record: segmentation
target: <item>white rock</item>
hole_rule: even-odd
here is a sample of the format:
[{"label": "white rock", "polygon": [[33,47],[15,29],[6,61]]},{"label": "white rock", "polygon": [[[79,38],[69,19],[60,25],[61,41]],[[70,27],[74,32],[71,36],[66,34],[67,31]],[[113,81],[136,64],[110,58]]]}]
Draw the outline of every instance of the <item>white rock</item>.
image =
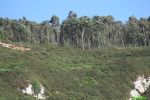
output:
[{"label": "white rock", "polygon": [[132,100],[132,98],[129,98],[129,100]]},{"label": "white rock", "polygon": [[141,81],[142,80],[138,80],[133,83],[135,85],[135,89],[137,89],[140,93],[144,93],[145,91],[144,87]]},{"label": "white rock", "polygon": [[140,96],[140,95],[137,90],[133,89],[135,90],[131,90],[130,94],[132,98],[133,97],[136,96]]},{"label": "white rock", "polygon": [[146,78],[148,79],[144,78],[144,75],[140,76],[139,76],[135,82],[133,82],[134,86],[134,90],[131,90],[130,94],[131,98],[130,96],[129,100],[132,100],[131,97],[138,96],[139,96],[144,93],[146,92],[150,85],[150,77]]},{"label": "white rock", "polygon": [[28,84],[28,88],[27,86],[24,90],[21,91],[25,94],[28,94],[33,95],[34,93],[33,88],[32,90],[32,85],[30,84]]},{"label": "white rock", "polygon": [[146,91],[150,86],[150,77],[147,78],[147,83],[145,85]]},{"label": "white rock", "polygon": [[135,85],[135,89],[137,89],[141,94],[145,93],[145,91],[149,88],[150,84],[150,77],[146,79],[145,77],[144,79],[144,76],[145,75],[141,76],[138,78],[137,79],[133,84]]},{"label": "white rock", "polygon": [[41,90],[40,93],[43,94],[44,94],[44,88],[41,84],[40,86]]},{"label": "white rock", "polygon": [[46,97],[44,95],[44,88],[41,84],[40,87],[40,93],[39,93],[36,95],[33,96],[36,97],[38,99],[45,99]]},{"label": "white rock", "polygon": [[21,91],[25,94],[27,94],[32,95],[32,96],[37,98],[38,99],[46,99],[46,97],[44,95],[44,88],[41,84],[40,87],[40,93],[36,94],[35,94],[31,84],[28,84],[28,88],[27,86],[24,90]]},{"label": "white rock", "polygon": [[46,97],[40,93],[37,95],[36,94],[37,99],[46,99]]}]

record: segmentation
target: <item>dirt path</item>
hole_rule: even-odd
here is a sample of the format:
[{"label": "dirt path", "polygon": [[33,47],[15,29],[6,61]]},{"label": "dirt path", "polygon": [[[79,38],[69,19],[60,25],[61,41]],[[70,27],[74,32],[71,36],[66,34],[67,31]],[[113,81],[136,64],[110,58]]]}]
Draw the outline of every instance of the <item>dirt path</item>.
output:
[{"label": "dirt path", "polygon": [[30,51],[31,49],[31,48],[24,46],[20,46],[6,43],[0,41],[0,45],[4,47],[9,48],[14,50],[25,51]]}]

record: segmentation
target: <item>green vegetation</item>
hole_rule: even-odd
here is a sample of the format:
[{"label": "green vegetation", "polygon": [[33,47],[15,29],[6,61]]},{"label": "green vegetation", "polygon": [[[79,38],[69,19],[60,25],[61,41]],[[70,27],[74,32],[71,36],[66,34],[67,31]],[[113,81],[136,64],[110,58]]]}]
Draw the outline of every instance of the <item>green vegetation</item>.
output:
[{"label": "green vegetation", "polygon": [[40,82],[38,80],[34,79],[33,80],[32,84],[35,94],[36,94],[40,93]]},{"label": "green vegetation", "polygon": [[[38,92],[39,82],[43,84],[46,90],[46,94],[48,100],[82,100],[80,99],[87,100],[126,100],[129,98],[130,90],[134,88],[132,83],[138,75],[144,74],[148,77],[150,70],[150,47],[140,47],[114,48],[92,49],[82,51],[82,50],[77,48],[61,47],[53,45],[44,45],[30,44],[33,50],[26,52],[11,50],[6,48],[0,47],[0,99],[3,100],[19,100],[34,100],[34,98],[30,96],[20,93],[21,89],[27,86],[27,81],[34,82],[35,86]],[[144,96],[150,99],[150,91],[148,90]]]},{"label": "green vegetation", "polygon": [[[28,83],[32,83],[34,89],[38,94],[40,82],[45,88],[46,90],[46,95],[48,100],[127,100],[130,94],[130,90],[133,89],[133,82],[136,78],[138,76],[142,74],[146,76],[150,75],[150,17],[146,18],[142,18],[138,19],[134,16],[129,17],[129,20],[125,23],[115,20],[111,15],[105,16],[95,16],[91,17],[85,16],[78,17],[76,13],[72,11],[70,11],[67,18],[60,23],[59,17],[55,15],[52,16],[50,20],[47,20],[40,23],[33,22],[28,20],[24,17],[18,20],[6,18],[0,18],[0,41],[15,44],[26,45],[27,47],[31,47],[31,51],[24,52],[12,50],[0,46],[0,100],[34,100],[35,98],[21,93],[21,89],[22,89],[28,85]],[[150,99],[150,88],[144,95],[146,98]]]},{"label": "green vegetation", "polygon": [[142,96],[138,96],[140,97],[133,97],[132,100],[148,100],[148,99]]},{"label": "green vegetation", "polygon": [[59,17],[55,15],[52,16],[50,20],[47,20],[40,23],[33,22],[28,20],[24,17],[23,18],[18,20],[5,18],[0,18],[0,40],[6,41],[9,42],[25,42],[29,43],[46,44],[64,45],[70,47],[76,47],[84,49],[96,48],[113,47],[126,47],[130,46],[134,47],[145,46],[150,46],[150,17],[146,18],[142,18],[138,19],[134,16],[130,16],[128,20],[126,23],[116,20],[111,15],[105,16],[95,16],[91,17],[85,16],[78,17],[76,13],[72,11],[70,11],[67,18],[60,23]]}]

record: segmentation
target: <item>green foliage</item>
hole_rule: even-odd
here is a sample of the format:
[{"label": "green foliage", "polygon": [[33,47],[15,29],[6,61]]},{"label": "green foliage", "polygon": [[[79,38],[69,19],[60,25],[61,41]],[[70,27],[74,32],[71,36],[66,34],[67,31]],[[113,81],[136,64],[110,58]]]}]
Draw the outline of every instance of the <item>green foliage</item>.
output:
[{"label": "green foliage", "polygon": [[[89,100],[127,100],[129,95],[129,91],[133,88],[132,83],[136,76],[142,74],[149,75],[150,69],[149,64],[150,66],[149,58],[150,60],[150,48],[148,47],[150,44],[150,31],[149,29],[150,23],[149,19],[143,18],[139,20],[133,16],[129,17],[128,23],[123,23],[119,21],[114,20],[113,16],[95,16],[91,17],[85,16],[77,17],[76,13],[70,11],[67,19],[63,21],[61,27],[59,24],[59,17],[53,15],[51,19],[42,23],[38,23],[30,21],[25,18],[17,20],[13,20],[6,18],[0,18],[0,39],[8,42],[12,42],[16,44],[24,44],[32,48],[32,50],[28,52],[23,52],[10,50],[1,46],[0,47],[0,97],[4,100],[10,100],[10,98],[16,100],[33,100],[32,96],[25,96],[17,91],[23,88],[27,85],[27,80],[31,80],[36,94],[39,93],[40,81],[46,88],[46,94],[49,100],[67,100],[82,100],[80,99]],[[149,91],[144,94],[146,97],[150,97]],[[78,49],[78,47],[84,50]]]},{"label": "green foliage", "polygon": [[4,29],[0,27],[0,40],[7,40],[7,38],[6,34],[7,34],[5,30]]},{"label": "green foliage", "polygon": [[[132,80],[135,80],[136,76],[142,74],[149,75],[150,69],[149,67],[150,63],[149,61],[150,57],[150,47],[145,47],[141,48],[139,47],[135,48],[129,47],[131,48],[115,48],[91,49],[83,51],[81,49],[75,48],[61,47],[54,45],[44,45],[30,44],[32,51],[26,52],[21,52],[1,47],[0,50],[0,68],[2,72],[0,72],[0,97],[2,97],[6,100],[10,97],[15,100],[19,99],[20,100],[33,100],[32,96],[25,96],[17,90],[26,87],[27,85],[26,81],[30,80],[34,84],[34,88],[35,88],[38,94],[39,90],[40,81],[44,85],[47,99],[52,100],[64,100],[68,99],[73,100],[83,99],[90,100],[127,100],[129,96],[129,91],[133,88]],[[144,95],[149,98],[149,89]]]},{"label": "green foliage", "polygon": [[33,79],[32,82],[33,89],[35,93],[36,94],[40,93],[40,84],[41,84],[37,79]]},{"label": "green foliage", "polygon": [[[110,16],[93,16],[93,18],[91,18],[87,16],[82,16],[78,18],[77,17],[73,18],[69,18],[63,21],[62,25],[61,26],[61,32],[60,36],[61,36],[60,42],[65,45],[65,43],[69,44],[69,45],[74,47],[74,46],[78,47],[87,48],[94,48],[96,47],[101,48],[106,47],[110,47],[117,46],[115,47],[133,46],[137,47],[138,46],[149,46],[150,43],[149,42],[150,39],[148,33],[149,35],[149,28],[148,30],[149,25],[149,21],[147,19],[143,18],[139,19],[141,20],[135,19],[137,18],[133,16],[129,17],[129,19],[128,23],[123,24],[123,23],[119,21],[115,21],[113,17],[109,15]],[[71,12],[68,14],[72,13],[74,12]]]},{"label": "green foliage", "polygon": [[58,27],[59,25],[59,17],[54,15],[51,17],[50,24],[51,22],[53,27]]},{"label": "green foliage", "polygon": [[132,100],[149,100],[147,98],[142,96],[137,96],[139,97],[132,97]]},{"label": "green foliage", "polygon": [[140,20],[139,20],[134,16],[129,17],[129,19],[125,24],[120,21],[115,20],[112,15],[104,16],[95,16],[91,17],[85,16],[77,17],[76,13],[72,11],[70,11],[67,18],[60,23],[59,17],[55,15],[52,16],[50,20],[43,21],[43,23],[39,23],[39,24],[35,22],[27,20],[24,16],[23,19],[15,20],[10,19],[6,18],[1,18],[0,21],[0,40],[10,41],[17,42],[24,42],[42,44],[49,44],[62,45],[70,47],[79,47],[83,49],[83,50],[87,48],[95,48],[116,47],[126,47],[130,46],[134,47],[143,46],[149,46],[150,44],[150,29],[149,31],[150,22],[148,18],[140,18]]},{"label": "green foliage", "polygon": [[[56,41],[57,41],[59,40],[54,39],[59,37],[59,33],[58,35],[54,35],[56,34],[55,30],[57,29],[52,28],[52,26],[48,24],[38,24],[34,22],[30,21],[29,21],[24,17],[23,19],[19,19],[19,21],[15,20],[8,19],[2,18],[1,17],[0,24],[0,38],[1,40],[17,42],[25,42],[32,43],[30,42],[35,43],[43,43],[48,44],[52,42],[52,43]],[[55,24],[57,24],[56,22]]]}]

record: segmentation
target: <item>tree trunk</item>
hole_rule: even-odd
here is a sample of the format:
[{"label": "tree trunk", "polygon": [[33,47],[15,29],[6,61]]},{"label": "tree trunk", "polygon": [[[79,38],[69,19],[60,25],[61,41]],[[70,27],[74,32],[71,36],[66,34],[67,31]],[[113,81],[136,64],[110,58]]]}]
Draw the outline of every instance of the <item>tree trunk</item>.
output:
[{"label": "tree trunk", "polygon": [[90,49],[91,48],[90,39],[88,37],[88,48]]},{"label": "tree trunk", "polygon": [[98,48],[100,48],[100,34],[102,33],[98,33],[97,35],[98,43]]},{"label": "tree trunk", "polygon": [[84,46],[84,39],[85,27],[83,27],[81,35],[82,43],[82,49],[84,52],[85,47]]}]

